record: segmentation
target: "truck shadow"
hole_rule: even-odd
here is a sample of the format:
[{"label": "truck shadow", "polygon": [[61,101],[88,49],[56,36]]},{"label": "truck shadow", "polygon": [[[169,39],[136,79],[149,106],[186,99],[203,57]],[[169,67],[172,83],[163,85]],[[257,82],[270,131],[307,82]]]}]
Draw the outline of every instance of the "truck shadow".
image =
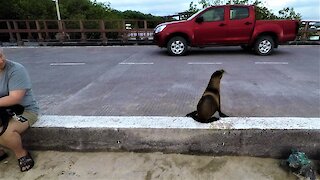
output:
[{"label": "truck shadow", "polygon": [[[190,55],[224,55],[222,54],[231,55],[256,55],[258,56],[254,51],[244,50],[242,48],[234,47],[211,47],[209,48],[191,48],[187,54]],[[289,52],[282,49],[275,49],[273,53],[269,56],[280,55],[284,55],[289,54]]]},{"label": "truck shadow", "polygon": [[[188,49],[188,53],[187,51],[186,56],[190,56],[197,55],[195,56],[208,55],[230,55],[234,56],[243,55],[252,55],[259,56],[254,51],[244,50],[242,48],[238,47],[234,47],[230,46],[231,47],[213,47],[199,48],[193,47]],[[270,55],[268,56],[283,55],[287,55],[291,53],[287,51],[282,49],[275,49],[273,53]],[[158,52],[158,54],[164,55],[168,55],[167,51],[164,48],[163,50]]]},{"label": "truck shadow", "polygon": [[209,48],[191,48],[188,52],[187,54],[190,55],[212,55],[223,54],[232,55],[249,54],[254,54],[253,52],[247,51],[240,48],[230,47],[222,47],[224,48],[218,47],[211,47]]}]

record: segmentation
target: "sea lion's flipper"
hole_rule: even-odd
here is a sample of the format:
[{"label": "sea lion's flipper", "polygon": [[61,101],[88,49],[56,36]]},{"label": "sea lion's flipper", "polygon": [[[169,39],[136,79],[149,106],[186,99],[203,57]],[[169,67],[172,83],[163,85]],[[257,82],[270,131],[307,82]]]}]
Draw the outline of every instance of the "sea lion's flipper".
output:
[{"label": "sea lion's flipper", "polygon": [[197,111],[193,111],[193,112],[187,114],[186,117],[190,117],[194,119],[195,120],[199,119],[197,118],[198,116],[197,115]]},{"label": "sea lion's flipper", "polygon": [[216,117],[212,117],[206,120],[195,120],[201,123],[210,123],[218,120],[220,119]]},{"label": "sea lion's flipper", "polygon": [[229,116],[225,114],[220,111],[219,114],[220,117],[229,117]]},{"label": "sea lion's flipper", "polygon": [[193,111],[193,112],[187,114],[186,117],[191,117],[197,114],[197,111]]}]

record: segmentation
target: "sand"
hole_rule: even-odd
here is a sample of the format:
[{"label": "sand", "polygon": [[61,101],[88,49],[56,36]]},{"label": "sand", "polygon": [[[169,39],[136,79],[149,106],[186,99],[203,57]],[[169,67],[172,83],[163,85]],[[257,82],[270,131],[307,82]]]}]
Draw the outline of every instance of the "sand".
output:
[{"label": "sand", "polygon": [[174,154],[152,153],[109,152],[68,152],[46,151],[35,151],[30,153],[32,154],[36,163],[33,169],[24,173],[20,172],[15,157],[10,153],[10,157],[0,162],[0,179],[21,179],[25,180],[72,179],[96,180],[100,179],[141,180],[161,179],[166,180],[204,180],[208,179],[227,180],[293,180],[298,179],[294,175],[286,171],[279,167],[280,160],[266,158],[244,157],[221,156],[221,157]]}]

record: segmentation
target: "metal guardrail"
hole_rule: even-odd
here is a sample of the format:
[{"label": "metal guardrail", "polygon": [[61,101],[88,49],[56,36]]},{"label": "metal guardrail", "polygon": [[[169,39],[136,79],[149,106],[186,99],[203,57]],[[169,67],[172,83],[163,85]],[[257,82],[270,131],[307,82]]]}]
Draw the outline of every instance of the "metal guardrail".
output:
[{"label": "metal guardrail", "polygon": [[[60,20],[62,21],[54,20],[0,20],[0,43],[6,42],[17,43],[18,45],[22,45],[26,42],[35,42],[40,44],[51,43],[75,43],[79,44],[84,43],[92,43],[104,45],[113,44],[131,44],[129,43],[139,44],[152,43],[153,37],[153,30],[160,21],[134,20],[112,20],[114,21],[106,20]],[[320,31],[320,21],[301,21],[298,35],[295,42],[315,42],[319,43]]]},{"label": "metal guardrail", "polygon": [[106,44],[118,42],[119,43],[127,43],[131,41],[142,42],[146,43],[152,40],[154,27],[161,22],[157,21],[137,20],[116,20],[112,21],[102,20],[60,20],[62,21],[54,20],[0,20],[0,42],[9,42],[13,43],[17,42],[20,46],[24,42],[37,42],[41,43],[48,42],[77,42],[81,43],[90,42],[99,42]]},{"label": "metal guardrail", "polygon": [[319,41],[320,39],[320,21],[301,21],[298,35],[297,37],[297,41]]}]

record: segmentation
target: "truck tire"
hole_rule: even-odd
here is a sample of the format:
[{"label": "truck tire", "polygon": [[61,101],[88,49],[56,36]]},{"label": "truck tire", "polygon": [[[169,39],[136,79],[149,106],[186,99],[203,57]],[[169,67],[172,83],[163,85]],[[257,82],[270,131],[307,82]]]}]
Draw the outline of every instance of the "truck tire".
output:
[{"label": "truck tire", "polygon": [[185,55],[188,49],[187,40],[186,42],[185,38],[179,36],[175,36],[170,39],[167,45],[167,50],[169,54],[169,55],[176,56],[181,56]]},{"label": "truck tire", "polygon": [[272,37],[268,36],[263,36],[259,37],[255,43],[254,48],[255,52],[259,55],[260,55],[264,56],[269,55],[273,52],[274,48],[274,41]]}]

